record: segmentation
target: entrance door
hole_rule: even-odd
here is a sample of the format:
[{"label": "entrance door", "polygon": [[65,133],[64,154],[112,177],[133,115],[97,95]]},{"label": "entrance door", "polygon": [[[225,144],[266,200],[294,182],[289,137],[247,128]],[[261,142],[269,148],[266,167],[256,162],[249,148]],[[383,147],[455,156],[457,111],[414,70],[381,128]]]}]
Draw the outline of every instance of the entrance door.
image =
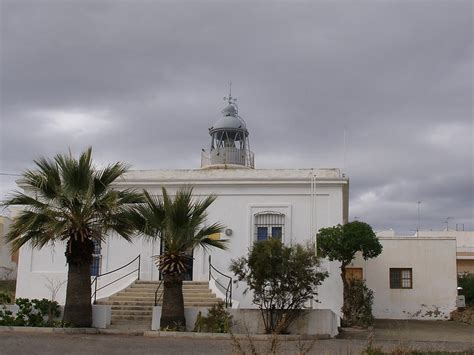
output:
[{"label": "entrance door", "polygon": [[[193,277],[193,250],[191,250],[187,252],[188,257],[186,261],[186,271],[183,276],[183,280],[186,281],[192,281]],[[165,250],[165,244],[162,240],[160,243],[160,255],[162,255]],[[159,275],[159,279],[162,280],[163,279],[161,271],[160,271]]]}]

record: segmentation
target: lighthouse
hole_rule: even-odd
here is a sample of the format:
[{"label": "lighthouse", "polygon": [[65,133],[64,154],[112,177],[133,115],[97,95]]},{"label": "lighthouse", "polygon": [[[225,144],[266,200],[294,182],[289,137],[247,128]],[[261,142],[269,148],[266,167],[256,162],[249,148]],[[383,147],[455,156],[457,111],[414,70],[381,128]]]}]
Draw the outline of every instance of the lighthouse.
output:
[{"label": "lighthouse", "polygon": [[201,157],[201,168],[207,169],[212,168],[241,168],[254,169],[254,155],[249,146],[249,133],[247,129],[245,121],[239,115],[236,99],[232,97],[231,89],[228,97],[224,98],[227,102],[227,106],[221,111],[222,117],[217,120],[214,125],[209,128],[209,133],[211,137],[211,142],[209,151],[203,150]]}]

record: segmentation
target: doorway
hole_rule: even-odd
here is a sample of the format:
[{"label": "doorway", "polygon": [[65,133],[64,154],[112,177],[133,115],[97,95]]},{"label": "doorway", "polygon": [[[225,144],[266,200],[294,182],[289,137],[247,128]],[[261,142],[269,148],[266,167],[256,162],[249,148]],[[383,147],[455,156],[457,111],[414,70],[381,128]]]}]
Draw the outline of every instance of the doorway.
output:
[{"label": "doorway", "polygon": [[[183,276],[183,280],[186,281],[192,281],[193,279],[193,262],[194,260],[193,255],[193,251],[192,249],[188,251],[185,253],[189,256],[186,260],[186,271]],[[160,243],[160,254],[161,256],[166,249],[165,244],[162,240]],[[159,275],[159,280],[163,280],[163,276],[160,270]]]}]

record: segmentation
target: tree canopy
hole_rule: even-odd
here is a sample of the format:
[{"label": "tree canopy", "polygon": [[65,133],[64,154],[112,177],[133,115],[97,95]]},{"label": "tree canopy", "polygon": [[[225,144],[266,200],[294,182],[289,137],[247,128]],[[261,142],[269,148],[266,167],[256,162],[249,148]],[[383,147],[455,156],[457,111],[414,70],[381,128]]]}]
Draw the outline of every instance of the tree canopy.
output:
[{"label": "tree canopy", "polygon": [[366,223],[358,221],[354,221],[343,225],[339,225],[327,228],[322,228],[317,235],[317,248],[320,255],[327,258],[332,261],[336,260],[341,262],[344,265],[348,265],[354,258],[356,253],[360,251],[365,260],[378,256],[382,251],[382,246],[375,234],[370,225]]}]

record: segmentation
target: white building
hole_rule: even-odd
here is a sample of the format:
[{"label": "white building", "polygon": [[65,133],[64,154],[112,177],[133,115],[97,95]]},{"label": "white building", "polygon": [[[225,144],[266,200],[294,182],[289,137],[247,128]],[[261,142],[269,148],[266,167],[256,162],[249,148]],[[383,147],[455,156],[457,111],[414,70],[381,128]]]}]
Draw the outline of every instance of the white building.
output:
[{"label": "white building", "polygon": [[[227,107],[222,111],[223,115],[209,131],[211,138],[210,152],[203,151],[201,169],[191,170],[161,170],[131,171],[115,187],[119,189],[128,188],[145,189],[154,194],[159,194],[163,185],[171,192],[184,185],[193,185],[196,197],[214,194],[218,197],[209,210],[208,223],[219,222],[227,226],[225,233],[217,237],[229,239],[229,249],[225,251],[215,250],[211,251],[213,267],[230,276],[229,266],[231,259],[246,255],[253,242],[270,237],[282,239],[284,243],[306,243],[313,240],[318,229],[348,222],[348,180],[336,169],[254,169],[254,156],[249,147],[249,133],[243,120],[238,115],[237,107],[230,96]],[[66,278],[67,267],[64,255],[64,245],[58,245],[40,250],[23,247],[20,253],[19,275],[17,285],[17,297],[50,297],[50,291],[45,285],[53,280],[58,283]],[[98,252],[97,265],[101,273],[106,273],[124,265],[140,254],[140,280],[159,280],[159,273],[151,258],[160,252],[159,242],[151,243],[138,238],[131,244],[109,235],[106,242]],[[322,266],[329,271],[330,275],[319,288],[319,303],[313,303],[314,308],[329,309],[339,315],[342,303],[342,286],[338,262],[327,262]],[[209,277],[209,254],[199,249],[194,252],[192,271],[188,277],[195,281],[207,281]],[[137,275],[135,272],[99,291],[98,298],[110,296],[131,283]],[[242,296],[243,286],[233,288],[234,306],[251,307],[251,298]],[[59,301],[64,302],[65,287],[56,295]],[[106,276],[100,280],[99,286],[107,284],[113,279]],[[122,271],[132,270],[138,264],[134,262]]]},{"label": "white building", "polygon": [[350,266],[348,275],[365,279],[368,287],[374,291],[374,300],[373,313],[376,318],[409,319],[449,319],[450,312],[456,308],[457,284],[457,246],[455,237],[438,232],[426,233],[420,233],[414,236],[396,236],[393,231],[384,231],[377,234],[383,248],[382,254],[373,259],[365,260],[359,255]]}]

